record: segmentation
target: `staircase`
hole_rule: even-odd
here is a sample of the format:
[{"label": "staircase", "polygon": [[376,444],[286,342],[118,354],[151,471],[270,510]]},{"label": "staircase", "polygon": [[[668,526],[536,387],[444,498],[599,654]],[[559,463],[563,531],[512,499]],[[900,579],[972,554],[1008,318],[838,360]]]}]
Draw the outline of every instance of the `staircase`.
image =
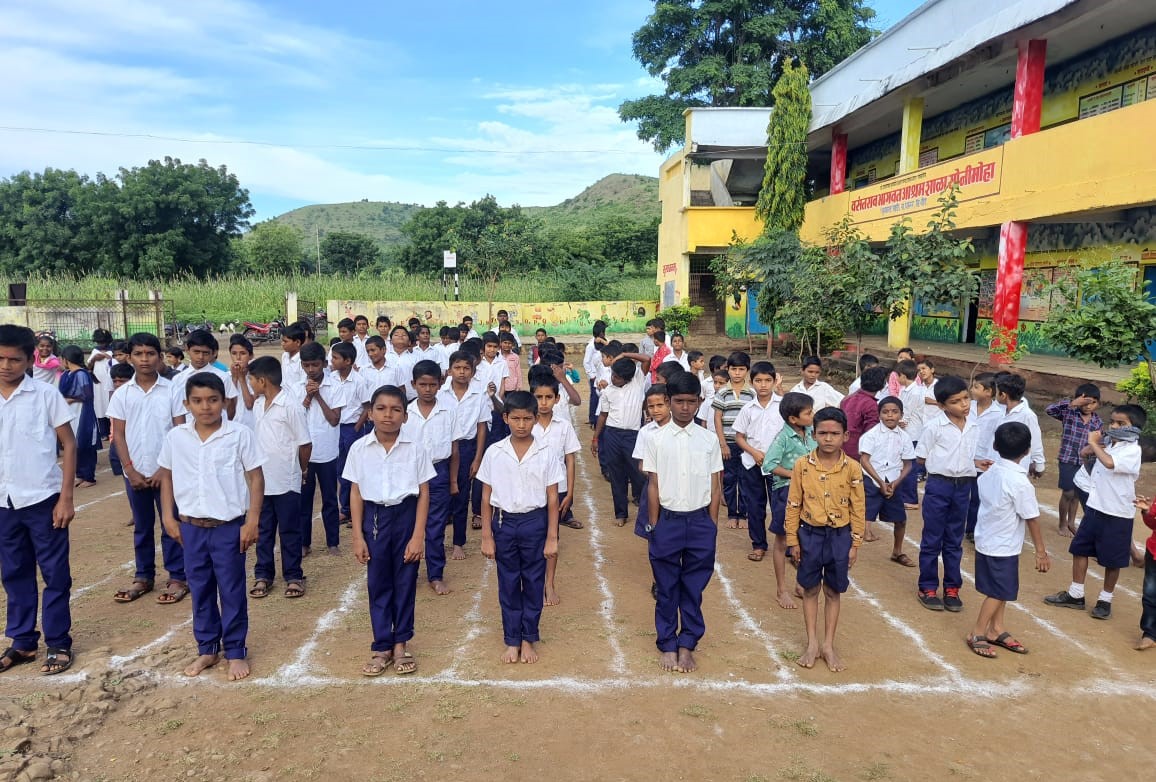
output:
[{"label": "staircase", "polygon": [[695,336],[717,336],[723,333],[720,323],[723,304],[716,299],[711,298],[700,300],[697,304],[703,307],[703,314],[692,323],[690,329]]}]

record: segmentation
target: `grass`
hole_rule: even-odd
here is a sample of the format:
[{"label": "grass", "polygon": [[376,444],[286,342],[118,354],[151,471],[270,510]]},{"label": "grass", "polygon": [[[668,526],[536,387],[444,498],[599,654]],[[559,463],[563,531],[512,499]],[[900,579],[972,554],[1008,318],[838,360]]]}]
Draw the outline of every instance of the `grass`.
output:
[{"label": "grass", "polygon": [[860,775],[862,779],[872,782],[889,778],[889,769],[886,763],[876,762],[866,768]]},{"label": "grass", "polygon": [[792,782],[835,782],[834,778],[822,771],[817,769],[811,769],[806,766],[800,758],[794,758],[789,766],[784,768],[779,771],[779,777]]},{"label": "grass", "polygon": [[681,714],[696,719],[705,720],[713,718],[713,713],[705,706],[698,704],[691,704],[681,709]]}]

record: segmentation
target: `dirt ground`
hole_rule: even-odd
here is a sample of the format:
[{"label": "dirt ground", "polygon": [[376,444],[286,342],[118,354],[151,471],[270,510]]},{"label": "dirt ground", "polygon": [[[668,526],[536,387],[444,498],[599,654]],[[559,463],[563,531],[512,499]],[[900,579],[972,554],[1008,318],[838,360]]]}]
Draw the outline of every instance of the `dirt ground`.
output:
[{"label": "dirt ground", "polygon": [[[889,563],[887,542],[865,544],[843,604],[839,641],[847,671],[805,670],[794,664],[804,642],[802,615],[775,607],[771,559],[752,564],[746,531],[719,530],[718,567],[703,601],[708,628],[695,674],[663,674],[656,664],[650,572],[644,542],[612,523],[609,489],[587,451],[579,460],[575,513],[587,528],[563,531],[558,581],[563,603],[543,614],[540,664],[503,665],[495,573],[471,531],[466,560],[447,565],[452,594],[440,598],[421,585],[417,599],[416,677],[365,679],[359,673],[370,643],[363,569],[350,556],[306,558],[309,594],[299,601],[273,596],[250,604],[251,680],[228,684],[222,666],[194,680],[180,674],[194,652],[189,602],[163,607],[148,597],[128,606],[112,602],[112,592],[131,578],[132,534],[123,486],[108,472],[103,452],[98,486],[78,494],[79,515],[71,530],[77,667],[59,678],[42,678],[28,665],[0,678],[0,779],[149,780],[468,779],[639,780],[879,780],[1004,778],[1106,780],[1132,775],[1156,762],[1149,726],[1156,717],[1156,652],[1135,653],[1142,572],[1131,568],[1121,577],[1111,621],[1097,623],[1084,613],[1048,608],[1041,597],[1070,583],[1070,558],[1056,528],[1055,464],[1038,484],[1053,572],[1036,575],[1026,557],[1019,603],[1008,611],[1009,624],[1032,654],[981,660],[962,643],[979,604],[968,580],[964,614],[929,613],[915,601],[915,571]],[[921,524],[911,513],[908,551],[915,552]],[[1156,491],[1156,471],[1146,466],[1141,491]],[[1057,431],[1047,425],[1048,458],[1055,458]],[[964,571],[972,572],[972,551],[965,546]],[[1100,584],[1095,566],[1088,590],[1094,595]],[[578,426],[585,447],[590,430]]]}]

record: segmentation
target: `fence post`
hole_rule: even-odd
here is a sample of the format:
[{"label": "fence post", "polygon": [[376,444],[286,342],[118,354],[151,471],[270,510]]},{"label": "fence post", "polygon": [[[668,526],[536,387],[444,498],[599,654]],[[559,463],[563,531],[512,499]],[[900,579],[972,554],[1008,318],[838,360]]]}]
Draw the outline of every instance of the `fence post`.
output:
[{"label": "fence post", "polygon": [[295,291],[286,292],[286,324],[295,323],[298,319],[298,295]]},{"label": "fence post", "polygon": [[126,340],[131,336],[129,333],[129,324],[127,304],[128,291],[124,289],[119,289],[116,294],[120,304],[122,331]]},{"label": "fence post", "polygon": [[149,301],[153,302],[153,311],[157,330],[156,334],[163,344],[165,337],[163,311],[163,296],[160,290],[148,290],[148,297]]}]

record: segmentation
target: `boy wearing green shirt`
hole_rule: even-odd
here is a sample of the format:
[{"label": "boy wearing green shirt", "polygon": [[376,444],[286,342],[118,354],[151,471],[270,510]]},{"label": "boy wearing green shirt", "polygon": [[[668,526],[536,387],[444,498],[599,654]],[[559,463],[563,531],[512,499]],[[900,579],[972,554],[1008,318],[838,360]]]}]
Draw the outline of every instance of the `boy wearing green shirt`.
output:
[{"label": "boy wearing green shirt", "polygon": [[789,392],[783,396],[778,409],[786,425],[780,431],[766,452],[762,467],[763,474],[771,476],[771,490],[770,497],[771,519],[769,530],[774,535],[773,558],[778,604],[785,609],[798,608],[786,586],[786,564],[787,552],[785,522],[787,499],[794,464],[796,460],[807,455],[816,448],[816,442],[812,436],[813,399],[805,393]]}]

